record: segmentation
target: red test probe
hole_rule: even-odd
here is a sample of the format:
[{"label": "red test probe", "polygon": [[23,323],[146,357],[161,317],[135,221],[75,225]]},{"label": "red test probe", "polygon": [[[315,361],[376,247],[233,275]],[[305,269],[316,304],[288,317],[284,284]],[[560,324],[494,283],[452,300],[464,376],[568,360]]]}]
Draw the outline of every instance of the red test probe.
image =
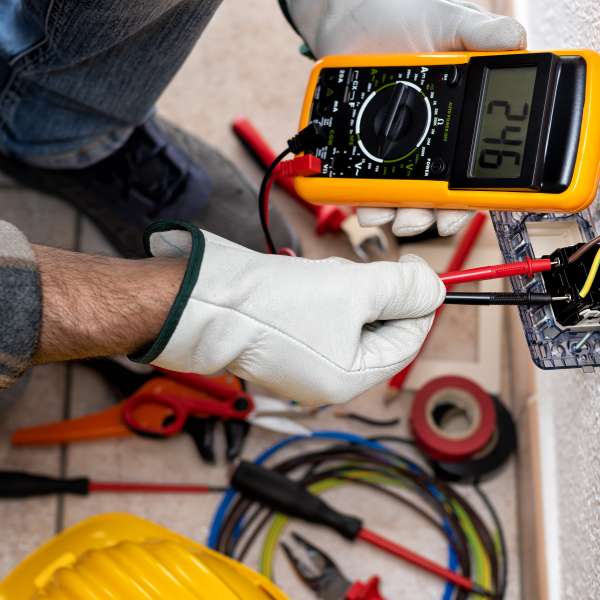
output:
[{"label": "red test probe", "polygon": [[527,258],[525,261],[505,264],[500,264],[480,267],[464,270],[452,270],[440,275],[440,279],[444,282],[448,290],[454,285],[463,283],[494,279],[524,275],[530,278],[536,273],[548,271],[552,269],[553,263],[550,258],[536,259]]}]

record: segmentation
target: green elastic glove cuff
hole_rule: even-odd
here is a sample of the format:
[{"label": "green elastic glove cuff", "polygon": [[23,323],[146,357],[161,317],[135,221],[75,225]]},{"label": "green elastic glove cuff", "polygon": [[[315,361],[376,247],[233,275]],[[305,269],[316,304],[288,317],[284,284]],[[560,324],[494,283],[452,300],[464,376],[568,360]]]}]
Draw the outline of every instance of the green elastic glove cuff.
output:
[{"label": "green elastic glove cuff", "polygon": [[144,233],[144,243],[145,251],[148,257],[153,257],[150,247],[150,239],[153,234],[166,231],[178,230],[187,231],[191,237],[191,248],[188,258],[188,262],[183,279],[176,297],[158,336],[152,343],[128,357],[133,361],[147,364],[155,360],[163,351],[179,323],[180,319],[198,279],[205,249],[205,239],[202,231],[188,223],[176,221],[159,221],[149,226]]}]

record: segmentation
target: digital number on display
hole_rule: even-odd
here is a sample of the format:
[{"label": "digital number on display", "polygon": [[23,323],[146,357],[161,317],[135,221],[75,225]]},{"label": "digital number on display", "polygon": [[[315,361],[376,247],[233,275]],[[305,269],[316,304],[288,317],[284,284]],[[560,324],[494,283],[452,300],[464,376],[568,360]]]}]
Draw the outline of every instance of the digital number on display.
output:
[{"label": "digital number on display", "polygon": [[485,90],[479,112],[477,131],[469,176],[475,178],[516,179],[521,176],[524,152],[537,69],[536,67],[506,68],[486,69]]}]

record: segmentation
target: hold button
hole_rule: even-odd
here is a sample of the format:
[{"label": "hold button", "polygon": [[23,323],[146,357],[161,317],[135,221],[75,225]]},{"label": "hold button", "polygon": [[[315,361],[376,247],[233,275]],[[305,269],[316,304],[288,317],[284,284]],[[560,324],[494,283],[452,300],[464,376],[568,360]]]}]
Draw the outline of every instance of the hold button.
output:
[{"label": "hold button", "polygon": [[430,173],[435,176],[442,175],[446,170],[446,163],[442,158],[436,157],[431,160],[430,169]]},{"label": "hold button", "polygon": [[460,71],[456,65],[453,65],[449,67],[447,82],[448,87],[456,87],[460,81],[461,75]]}]

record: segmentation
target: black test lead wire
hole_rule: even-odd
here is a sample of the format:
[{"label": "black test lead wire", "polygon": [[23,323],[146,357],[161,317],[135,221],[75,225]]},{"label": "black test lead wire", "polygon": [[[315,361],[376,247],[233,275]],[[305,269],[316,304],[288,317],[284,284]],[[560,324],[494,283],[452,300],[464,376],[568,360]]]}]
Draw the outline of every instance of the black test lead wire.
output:
[{"label": "black test lead wire", "polygon": [[325,130],[319,125],[313,122],[308,125],[289,140],[288,140],[286,149],[278,155],[265,172],[260,188],[258,202],[260,222],[264,234],[268,249],[271,254],[278,254],[277,250],[269,228],[269,197],[272,184],[272,179],[276,168],[289,153],[297,154],[304,152],[311,152],[326,142],[326,137]]},{"label": "black test lead wire", "polygon": [[526,292],[528,293],[503,293],[499,292],[489,293],[463,292],[448,292],[444,301],[445,304],[466,305],[519,305],[528,306],[563,301],[571,301],[571,296],[553,296],[549,294]]}]

